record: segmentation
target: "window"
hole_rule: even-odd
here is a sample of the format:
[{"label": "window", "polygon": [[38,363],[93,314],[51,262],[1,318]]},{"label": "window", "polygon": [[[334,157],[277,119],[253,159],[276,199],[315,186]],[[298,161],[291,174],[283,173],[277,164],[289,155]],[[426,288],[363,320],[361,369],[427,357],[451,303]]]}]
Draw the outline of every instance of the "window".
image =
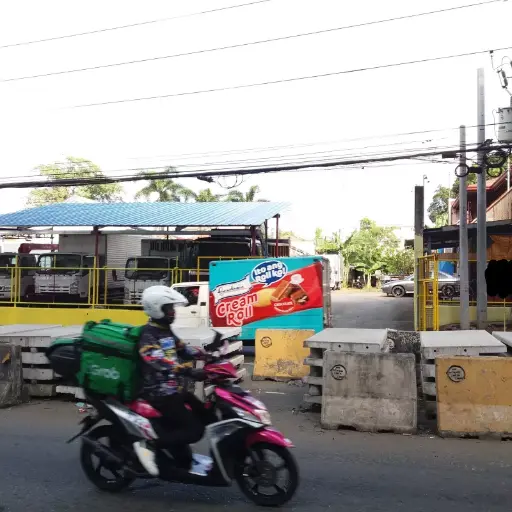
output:
[{"label": "window", "polygon": [[198,304],[199,292],[199,286],[179,286],[181,287],[176,287],[176,290],[184,296],[188,301],[189,305],[196,305]]}]

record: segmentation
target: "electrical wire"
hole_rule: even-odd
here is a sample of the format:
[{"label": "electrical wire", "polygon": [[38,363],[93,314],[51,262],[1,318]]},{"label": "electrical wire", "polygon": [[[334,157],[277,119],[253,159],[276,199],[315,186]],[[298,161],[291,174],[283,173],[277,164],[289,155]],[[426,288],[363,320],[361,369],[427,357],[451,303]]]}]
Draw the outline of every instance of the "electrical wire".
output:
[{"label": "electrical wire", "polygon": [[[242,164],[244,169],[259,168],[265,163],[269,165],[275,165],[281,163],[298,163],[303,164],[308,163],[329,162],[341,158],[351,158],[360,155],[360,150],[365,148],[345,148],[340,155],[340,151],[336,151],[322,158],[317,157],[325,152],[309,153],[303,153],[252,159],[235,160],[200,163],[146,167],[140,167],[119,169],[104,171],[103,175],[108,176],[112,176],[116,173],[136,172],[141,173],[149,173],[160,170],[168,171],[174,168],[173,172],[181,173],[188,171],[182,169],[191,168],[196,170],[201,168],[211,170],[224,169],[228,167],[234,170],[234,167]],[[387,156],[400,154],[405,155],[409,153],[415,153],[421,150],[435,150],[441,152],[455,151],[459,146],[437,146],[417,148],[393,149],[387,151],[367,152],[365,156]],[[2,177],[0,180],[15,180],[21,178],[40,178],[41,174],[33,175]],[[44,177],[51,179],[60,178],[60,173],[44,174]],[[67,165],[66,162],[58,162],[57,165]]]},{"label": "electrical wire", "polygon": [[192,13],[170,17],[151,20],[118,26],[65,35],[35,40],[0,45],[0,49],[30,45],[78,37],[114,31],[141,26],[174,20],[222,11],[249,6],[268,2],[273,0],[255,0],[247,3],[240,4]]},{"label": "electrical wire", "polygon": [[61,75],[92,71],[123,66],[152,62],[180,57],[189,56],[233,49],[276,42],[315,35],[324,34],[332,32],[403,20],[453,11],[500,2],[504,0],[488,0],[490,1],[481,2],[443,9],[379,20],[314,31],[279,37],[212,48],[179,53],[163,56],[159,56],[127,61],[59,71],[16,77],[1,79],[0,83],[42,78]]},{"label": "electrical wire", "polygon": [[[427,151],[414,154],[388,156],[375,158],[369,158],[328,162],[314,162],[301,164],[243,169],[211,171],[193,171],[177,172],[177,171],[157,173],[147,176],[135,175],[123,177],[109,177],[105,176],[89,178],[72,178],[58,179],[51,181],[43,180],[26,182],[0,183],[0,189],[11,188],[53,188],[63,186],[81,186],[99,184],[105,184],[165,179],[208,177],[238,175],[250,175],[281,172],[290,172],[347,166],[398,161],[420,157],[439,156],[440,151]],[[506,144],[493,147],[487,147],[488,151],[509,148]],[[477,151],[480,146],[469,147],[460,152],[468,153]]]},{"label": "electrical wire", "polygon": [[[134,98],[107,101],[95,103],[75,105],[70,107],[63,107],[64,109],[69,108],[84,108],[143,101],[162,99],[226,91],[231,90],[237,90],[285,83],[289,83],[308,80],[356,73],[404,66],[473,56],[487,53],[491,50],[480,50],[470,52],[441,56],[413,60],[352,69],[298,77],[254,83],[191,91],[186,91],[168,94]],[[493,51],[511,50],[512,46],[494,49]]]}]

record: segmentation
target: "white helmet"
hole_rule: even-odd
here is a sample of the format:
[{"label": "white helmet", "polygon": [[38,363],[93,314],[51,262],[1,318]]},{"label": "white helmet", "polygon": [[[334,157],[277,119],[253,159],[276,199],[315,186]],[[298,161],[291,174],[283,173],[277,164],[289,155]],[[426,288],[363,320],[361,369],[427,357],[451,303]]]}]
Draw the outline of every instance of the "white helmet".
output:
[{"label": "white helmet", "polygon": [[165,305],[180,305],[184,306],[188,304],[187,299],[180,293],[176,290],[162,285],[150,287],[144,290],[141,300],[144,312],[151,318],[155,320],[163,319],[166,315],[164,308]]}]

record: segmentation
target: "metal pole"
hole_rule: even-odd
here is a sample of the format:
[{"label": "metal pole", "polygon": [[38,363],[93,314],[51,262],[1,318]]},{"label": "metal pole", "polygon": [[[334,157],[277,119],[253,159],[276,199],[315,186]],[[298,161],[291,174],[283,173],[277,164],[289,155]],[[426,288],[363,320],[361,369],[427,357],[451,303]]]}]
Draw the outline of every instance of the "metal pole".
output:
[{"label": "metal pole", "polygon": [[[467,176],[459,177],[459,266],[460,290],[460,330],[470,330],[469,300],[469,270],[467,214]],[[460,169],[463,170],[466,164],[466,126],[460,126],[460,152],[459,161]]]},{"label": "metal pole", "polygon": [[[487,296],[485,275],[487,254],[486,211],[486,171],[484,163],[484,151],[478,151],[478,162],[481,172],[478,176],[477,187],[477,329],[485,329],[487,321]],[[478,115],[477,119],[478,131],[478,135],[477,142],[479,146],[485,143],[485,95],[484,72],[484,68],[479,68],[477,78],[478,104]]]},{"label": "metal pole", "polygon": [[275,257],[278,258],[279,256],[279,221],[280,215],[278,214],[275,216],[276,220],[276,236],[275,253]]},{"label": "metal pole", "polygon": [[420,323],[419,319],[420,307],[419,309],[420,296],[422,292],[419,288],[420,287],[419,276],[419,269],[420,259],[423,255],[423,239],[424,217],[424,186],[415,186],[415,201],[414,250],[415,265],[414,278],[414,326],[415,330],[420,330]]}]

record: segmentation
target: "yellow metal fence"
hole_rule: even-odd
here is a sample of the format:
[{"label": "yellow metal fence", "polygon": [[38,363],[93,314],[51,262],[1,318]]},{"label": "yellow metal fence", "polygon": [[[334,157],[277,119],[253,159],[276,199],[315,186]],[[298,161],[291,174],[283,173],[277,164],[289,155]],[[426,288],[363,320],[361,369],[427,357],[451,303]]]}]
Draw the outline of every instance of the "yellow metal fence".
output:
[{"label": "yellow metal fence", "polygon": [[[18,307],[38,307],[45,306],[104,308],[137,307],[138,301],[134,304],[129,298],[130,287],[134,286],[135,280],[126,278],[126,272],[133,271],[145,273],[145,279],[168,285],[197,281],[196,268],[139,268],[135,269],[104,267],[97,267],[95,262],[94,267],[74,267],[41,269],[40,267],[6,267],[0,268],[0,305]],[[136,281],[144,281],[141,277]]]},{"label": "yellow metal fence", "polygon": [[[459,262],[457,257],[446,254],[432,254],[418,259],[419,277],[416,287],[416,298],[418,302],[419,322],[419,330],[440,330],[445,325],[459,323],[460,299],[460,283],[457,277]],[[503,323],[504,331],[511,318],[512,297],[502,299],[495,297],[487,297],[489,323]],[[469,295],[470,315],[472,318],[476,305],[476,260],[469,260]],[[453,262],[455,273],[453,279],[439,269],[442,262]]]}]

